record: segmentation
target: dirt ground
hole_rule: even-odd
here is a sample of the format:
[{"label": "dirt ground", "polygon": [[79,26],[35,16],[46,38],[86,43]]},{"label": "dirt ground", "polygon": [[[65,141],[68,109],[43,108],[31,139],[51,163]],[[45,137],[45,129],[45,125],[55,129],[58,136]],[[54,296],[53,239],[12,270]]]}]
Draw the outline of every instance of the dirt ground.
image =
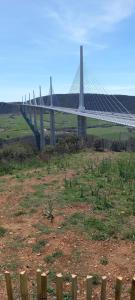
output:
[{"label": "dirt ground", "polygon": [[[0,238],[0,270],[1,300],[6,299],[5,292],[5,287],[2,279],[5,270],[9,270],[13,274],[21,271],[26,270],[31,281],[35,281],[36,271],[39,267],[46,272],[52,270],[56,272],[69,273],[78,275],[78,299],[84,299],[86,294],[85,283],[85,279],[88,274],[106,275],[108,280],[107,290],[109,299],[113,298],[115,280],[117,276],[122,276],[124,285],[123,292],[123,297],[128,296],[132,278],[135,273],[135,246],[134,242],[121,240],[115,240],[109,239],[105,241],[93,241],[88,239],[85,233],[74,230],[61,230],[61,225],[67,217],[76,212],[88,212],[92,214],[91,208],[89,204],[81,204],[76,203],[70,207],[70,205],[54,209],[54,218],[52,222],[45,217],[42,207],[38,207],[35,212],[27,214],[15,215],[18,210],[21,199],[34,190],[34,186],[44,183],[49,183],[55,180],[62,189],[65,173],[61,172],[60,174],[52,175],[48,175],[40,179],[32,178],[25,179],[21,182],[11,176],[7,176],[0,178],[4,183],[4,187],[0,194],[0,225],[7,229],[6,234]],[[47,262],[45,258],[49,255],[52,255],[55,251],[64,253],[52,262]],[[46,244],[38,251],[33,251],[33,247],[38,240],[45,240]],[[100,285],[94,285],[94,298],[99,298],[100,289]],[[38,224],[48,228],[48,233],[41,232],[35,225]],[[73,177],[76,173],[71,170],[66,174],[67,178]],[[68,282],[63,285],[67,291],[71,288]],[[100,263],[105,256],[107,264]],[[44,193],[49,193],[49,187]]]}]

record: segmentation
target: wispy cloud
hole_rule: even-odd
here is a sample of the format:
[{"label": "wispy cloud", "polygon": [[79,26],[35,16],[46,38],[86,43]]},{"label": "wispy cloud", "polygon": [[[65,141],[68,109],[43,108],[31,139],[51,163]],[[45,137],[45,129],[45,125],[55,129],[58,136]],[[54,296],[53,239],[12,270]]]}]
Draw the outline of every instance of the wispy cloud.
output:
[{"label": "wispy cloud", "polygon": [[[109,31],[115,28],[118,23],[123,21],[133,14],[135,10],[135,0],[101,0],[103,1],[96,0],[91,1],[85,0],[78,4],[78,2],[69,0],[68,2],[65,0],[63,1],[55,0],[50,2],[50,3],[45,9],[46,15],[59,27],[55,29],[58,29],[61,36],[78,43],[82,42],[87,44],[92,42],[95,38],[97,34]],[[95,48],[99,46],[95,42]],[[104,45],[101,44],[101,48],[104,48]]]}]

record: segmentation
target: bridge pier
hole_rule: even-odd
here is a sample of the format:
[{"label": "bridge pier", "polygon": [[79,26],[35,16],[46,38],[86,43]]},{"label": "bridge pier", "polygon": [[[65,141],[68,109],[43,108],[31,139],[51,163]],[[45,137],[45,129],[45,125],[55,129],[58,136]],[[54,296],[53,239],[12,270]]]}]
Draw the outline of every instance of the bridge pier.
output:
[{"label": "bridge pier", "polygon": [[29,94],[29,109],[28,107],[29,115],[29,120],[32,125],[32,109],[31,105],[30,92]]},{"label": "bridge pier", "polygon": [[32,125],[32,109],[30,105],[29,107],[29,120]]},{"label": "bridge pier", "polygon": [[24,107],[24,112],[27,119],[27,111],[28,109],[26,105]]},{"label": "bridge pier", "polygon": [[51,145],[55,145],[56,140],[55,135],[55,118],[54,111],[52,110],[50,110],[50,143]]},{"label": "bridge pier", "polygon": [[40,150],[44,150],[43,149],[45,145],[45,141],[44,128],[44,122],[43,117],[44,113],[43,112],[43,108],[40,108]]},{"label": "bridge pier", "polygon": [[37,127],[38,129],[37,124],[37,114],[36,107],[34,107],[33,115],[34,113],[33,117],[34,115],[34,130],[37,131]]},{"label": "bridge pier", "polygon": [[79,116],[77,116],[78,130],[78,136],[83,139],[86,138],[86,117],[82,116],[77,115]]}]

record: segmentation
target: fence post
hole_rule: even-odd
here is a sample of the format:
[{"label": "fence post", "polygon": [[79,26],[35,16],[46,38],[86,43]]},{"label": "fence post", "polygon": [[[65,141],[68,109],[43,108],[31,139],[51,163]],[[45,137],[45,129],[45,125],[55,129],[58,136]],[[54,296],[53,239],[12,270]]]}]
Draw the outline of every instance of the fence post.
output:
[{"label": "fence post", "polygon": [[87,300],[91,300],[92,298],[92,279],[93,277],[88,275],[86,279],[86,298]]},{"label": "fence post", "polygon": [[72,300],[77,300],[77,275],[73,274],[72,275]]},{"label": "fence post", "polygon": [[7,271],[5,273],[6,287],[7,292],[8,300],[14,300],[13,297],[13,293],[11,279],[10,273]]},{"label": "fence post", "polygon": [[38,268],[36,273],[37,285],[37,300],[40,300],[41,296],[41,270],[39,269]]},{"label": "fence post", "polygon": [[116,281],[115,292],[115,300],[120,300],[121,298],[122,284],[122,277],[117,277]]},{"label": "fence post", "polygon": [[135,278],[134,276],[132,280],[131,293],[130,300],[135,300]]},{"label": "fence post", "polygon": [[24,271],[22,272],[20,272],[20,285],[21,299],[24,300],[29,300],[28,290],[27,279],[26,272]]},{"label": "fence post", "polygon": [[56,296],[57,300],[62,300],[63,298],[63,277],[61,273],[60,273],[56,275]]},{"label": "fence post", "polygon": [[47,298],[47,277],[46,273],[42,273],[41,276],[41,300],[46,300]]},{"label": "fence post", "polygon": [[106,289],[107,281],[107,277],[105,276],[102,277],[101,291],[101,300],[106,300]]}]

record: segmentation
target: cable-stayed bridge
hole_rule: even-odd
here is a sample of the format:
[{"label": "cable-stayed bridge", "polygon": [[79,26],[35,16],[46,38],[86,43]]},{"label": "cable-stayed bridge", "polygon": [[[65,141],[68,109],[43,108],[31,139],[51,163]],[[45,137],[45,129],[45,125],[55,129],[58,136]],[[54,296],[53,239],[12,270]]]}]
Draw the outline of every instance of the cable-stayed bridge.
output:
[{"label": "cable-stayed bridge", "polygon": [[[43,118],[44,111],[47,110],[50,114],[50,140],[51,144],[55,144],[55,112],[60,112],[68,114],[76,115],[78,123],[78,135],[82,137],[82,138],[86,136],[86,119],[88,118],[106,121],[126,126],[135,128],[135,114],[128,110],[126,106],[119,100],[117,96],[111,95],[106,93],[106,91],[102,88],[99,93],[99,86],[95,86],[95,82],[90,84],[84,80],[83,50],[83,46],[80,46],[80,64],[74,79],[70,91],[71,96],[72,94],[72,100],[71,107],[66,107],[66,105],[62,103],[62,106],[59,100],[59,95],[54,94],[52,84],[52,77],[50,77],[50,85],[49,96],[42,96],[41,91],[41,86],[39,89],[39,97],[35,97],[35,94],[33,90],[33,96],[32,100],[29,93],[29,100],[22,98],[21,111],[25,119],[31,128],[35,135],[37,142],[40,146],[41,150],[44,147],[45,143],[44,121]],[[89,91],[92,87],[98,92],[94,94],[94,103],[91,109],[91,105],[85,104],[85,90]],[[37,112],[40,116],[40,129],[38,129],[37,122]],[[74,105],[74,98],[78,97],[78,105]],[[89,93],[89,101],[91,101],[91,97]]]}]

